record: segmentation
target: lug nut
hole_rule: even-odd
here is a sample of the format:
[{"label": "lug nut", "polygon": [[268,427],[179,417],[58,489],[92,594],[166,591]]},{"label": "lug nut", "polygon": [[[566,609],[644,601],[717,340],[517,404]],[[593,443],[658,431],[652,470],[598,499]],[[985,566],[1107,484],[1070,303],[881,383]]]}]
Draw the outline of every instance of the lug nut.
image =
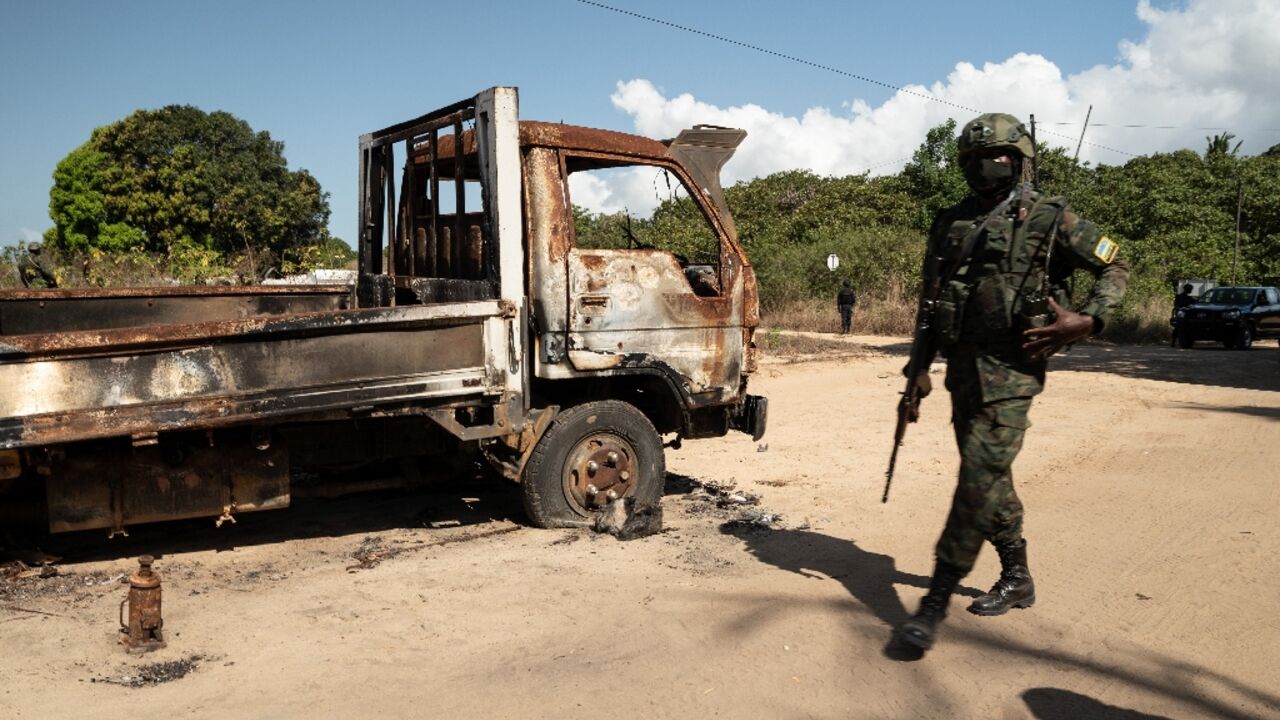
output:
[{"label": "lug nut", "polygon": [[618,496],[617,492],[611,489],[607,493],[607,497],[611,500],[617,500]]},{"label": "lug nut", "polygon": [[619,476],[622,481],[628,481],[630,478],[630,473],[624,470],[619,472]]},{"label": "lug nut", "polygon": [[620,458],[618,453],[615,451],[610,451],[607,456],[607,461],[610,466],[616,466]]},{"label": "lug nut", "polygon": [[598,488],[593,484],[589,484],[586,489],[587,494],[593,496],[599,493]]},{"label": "lug nut", "polygon": [[587,470],[590,475],[595,475],[599,469],[599,464],[593,460],[588,462],[587,466]]}]

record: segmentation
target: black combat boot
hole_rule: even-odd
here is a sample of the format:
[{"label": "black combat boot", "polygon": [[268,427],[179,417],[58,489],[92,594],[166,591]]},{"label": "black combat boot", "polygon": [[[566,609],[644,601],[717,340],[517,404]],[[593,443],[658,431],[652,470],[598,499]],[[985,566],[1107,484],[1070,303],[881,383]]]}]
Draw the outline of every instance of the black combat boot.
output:
[{"label": "black combat boot", "polygon": [[923,650],[931,649],[938,626],[945,617],[950,598],[962,578],[962,574],[952,566],[937,562],[928,592],[921,601],[919,611],[913,616],[898,627],[898,634],[904,641]]},{"label": "black combat boot", "polygon": [[1034,583],[1028,569],[1025,538],[1014,542],[995,546],[1002,563],[1001,576],[989,592],[975,599],[968,609],[971,613],[982,616],[995,616],[1004,614],[1011,608],[1029,608],[1035,603],[1035,592]]}]

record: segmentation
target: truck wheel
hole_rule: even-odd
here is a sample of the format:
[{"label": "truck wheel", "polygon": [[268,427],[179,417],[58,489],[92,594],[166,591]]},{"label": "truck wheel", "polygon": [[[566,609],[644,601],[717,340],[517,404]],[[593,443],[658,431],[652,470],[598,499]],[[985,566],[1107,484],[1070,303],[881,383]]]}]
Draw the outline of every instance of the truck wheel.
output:
[{"label": "truck wheel", "polygon": [[1243,350],[1249,350],[1253,342],[1253,334],[1251,326],[1247,323],[1243,323],[1240,332],[1235,342],[1236,349]]},{"label": "truck wheel", "polygon": [[621,401],[607,400],[579,405],[559,414],[536,446],[526,466],[522,480],[524,504],[528,516],[535,525],[546,528],[584,526],[590,524],[596,513],[615,498],[634,496],[638,505],[650,505],[659,502],[665,481],[665,462],[661,438],[648,418],[632,405]]}]

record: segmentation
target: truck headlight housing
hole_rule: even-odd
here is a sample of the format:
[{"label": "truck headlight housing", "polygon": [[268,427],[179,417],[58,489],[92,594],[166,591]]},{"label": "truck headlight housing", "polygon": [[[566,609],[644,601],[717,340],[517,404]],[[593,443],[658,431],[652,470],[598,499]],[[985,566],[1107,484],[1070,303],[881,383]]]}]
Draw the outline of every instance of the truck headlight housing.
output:
[{"label": "truck headlight housing", "polygon": [[1223,316],[1224,319],[1237,319],[1240,315],[1240,311],[1237,309],[1232,309],[1224,311]]}]

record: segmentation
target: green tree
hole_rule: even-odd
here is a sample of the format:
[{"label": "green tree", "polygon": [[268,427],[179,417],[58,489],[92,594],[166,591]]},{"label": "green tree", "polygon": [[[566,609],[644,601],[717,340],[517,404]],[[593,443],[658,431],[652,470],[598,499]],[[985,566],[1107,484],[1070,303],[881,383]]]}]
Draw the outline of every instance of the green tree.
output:
[{"label": "green tree", "polygon": [[195,107],[173,105],[154,110],[140,110],[117,122],[96,129],[87,143],[69,153],[55,168],[49,211],[55,224],[45,238],[63,251],[84,252],[93,249],[109,252],[140,251],[166,253],[213,252],[226,257],[241,253],[264,255],[278,261],[288,249],[328,243],[328,196],[306,170],[289,171],[281,143],[226,112],[207,113]]},{"label": "green tree", "polygon": [[1238,141],[1233,148],[1230,142],[1236,137],[1233,133],[1225,132],[1210,137],[1206,136],[1206,141],[1207,145],[1205,153],[1206,158],[1212,155],[1218,154],[1229,155],[1236,155],[1242,145],[1242,141]]},{"label": "green tree", "polygon": [[954,119],[949,120],[927,131],[925,142],[919,146],[902,171],[901,176],[910,194],[921,203],[915,221],[915,227],[927,230],[939,210],[959,202],[969,191],[957,158],[957,138],[956,123]]}]

